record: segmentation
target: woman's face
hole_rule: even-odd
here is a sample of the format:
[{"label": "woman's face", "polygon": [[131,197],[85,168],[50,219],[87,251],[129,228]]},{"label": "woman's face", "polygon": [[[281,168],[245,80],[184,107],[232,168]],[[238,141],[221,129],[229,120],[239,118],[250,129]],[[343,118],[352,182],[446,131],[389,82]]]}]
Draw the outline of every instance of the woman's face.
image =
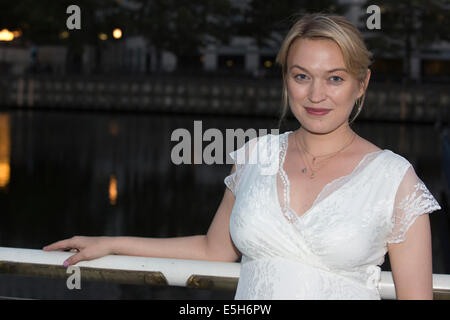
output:
[{"label": "woman's face", "polygon": [[[364,86],[360,86],[357,79],[346,71],[344,60],[340,49],[336,43],[330,40],[297,39],[292,44],[288,52],[287,65],[287,88],[290,106],[293,113],[302,126],[309,131],[317,133],[329,133],[344,125],[348,125],[348,120],[356,100],[364,93]],[[327,113],[321,114],[308,112],[308,110],[315,112],[314,108],[328,109]],[[371,77],[369,69],[366,81]]]}]

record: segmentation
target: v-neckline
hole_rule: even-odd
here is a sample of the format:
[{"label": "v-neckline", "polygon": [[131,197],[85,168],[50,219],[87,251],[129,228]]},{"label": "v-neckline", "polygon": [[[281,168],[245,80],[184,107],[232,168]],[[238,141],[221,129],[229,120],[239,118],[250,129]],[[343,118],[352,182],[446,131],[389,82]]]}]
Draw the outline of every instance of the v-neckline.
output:
[{"label": "v-neckline", "polygon": [[[316,203],[326,189],[333,184],[349,178],[357,172],[357,171],[370,155],[379,154],[389,149],[383,149],[366,153],[349,174],[338,177],[327,183],[319,192],[313,202],[310,208],[300,215],[290,207],[290,182],[287,174],[284,169],[284,164],[288,147],[288,137],[294,131],[286,131],[281,144],[279,156],[280,158],[278,171],[275,177],[275,190],[278,207],[289,222],[294,223],[300,219],[304,219],[316,206],[319,203]],[[282,177],[283,187],[284,202],[285,210],[283,210],[283,206],[281,205],[278,193],[278,173]]]}]

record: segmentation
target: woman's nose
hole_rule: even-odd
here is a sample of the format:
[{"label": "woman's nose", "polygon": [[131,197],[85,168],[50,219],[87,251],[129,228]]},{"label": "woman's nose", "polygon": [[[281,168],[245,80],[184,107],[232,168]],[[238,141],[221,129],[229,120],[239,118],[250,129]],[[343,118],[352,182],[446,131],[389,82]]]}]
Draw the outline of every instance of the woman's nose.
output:
[{"label": "woman's nose", "polygon": [[326,93],[323,84],[322,85],[320,81],[313,80],[311,84],[309,90],[309,94],[308,96],[309,100],[313,103],[319,103],[326,99]]}]

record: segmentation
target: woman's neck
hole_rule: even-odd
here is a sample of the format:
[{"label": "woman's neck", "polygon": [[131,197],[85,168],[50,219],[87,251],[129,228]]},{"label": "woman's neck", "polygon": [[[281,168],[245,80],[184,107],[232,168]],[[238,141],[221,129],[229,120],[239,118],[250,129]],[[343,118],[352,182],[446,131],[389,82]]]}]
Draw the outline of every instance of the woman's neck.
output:
[{"label": "woman's neck", "polygon": [[327,155],[340,150],[346,146],[352,139],[355,132],[348,126],[342,126],[333,131],[329,133],[322,134],[316,133],[309,131],[302,127],[299,128],[295,133],[294,138],[297,139],[299,144],[304,146],[309,153],[315,156]]}]

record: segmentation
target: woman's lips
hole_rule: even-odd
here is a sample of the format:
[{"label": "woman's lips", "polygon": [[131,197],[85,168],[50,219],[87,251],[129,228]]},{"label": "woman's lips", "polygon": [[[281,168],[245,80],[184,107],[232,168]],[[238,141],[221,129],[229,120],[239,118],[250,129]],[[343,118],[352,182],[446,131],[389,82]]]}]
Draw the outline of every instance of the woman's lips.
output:
[{"label": "woman's lips", "polygon": [[321,116],[326,115],[329,111],[330,113],[331,109],[317,108],[311,108],[305,107],[306,110],[309,114]]}]

